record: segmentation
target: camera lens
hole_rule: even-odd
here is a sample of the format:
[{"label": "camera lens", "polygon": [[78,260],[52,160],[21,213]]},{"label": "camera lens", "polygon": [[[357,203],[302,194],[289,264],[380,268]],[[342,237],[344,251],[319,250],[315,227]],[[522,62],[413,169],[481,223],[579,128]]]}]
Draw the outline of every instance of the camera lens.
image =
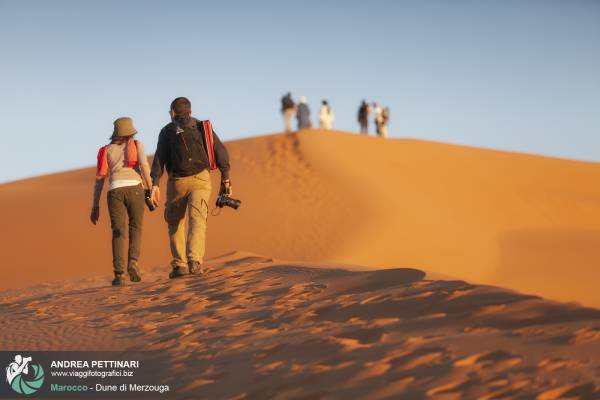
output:
[{"label": "camera lens", "polygon": [[240,206],[241,204],[241,200],[238,200],[224,195],[220,195],[217,199],[216,205],[218,208],[222,208],[226,206],[237,210]]}]

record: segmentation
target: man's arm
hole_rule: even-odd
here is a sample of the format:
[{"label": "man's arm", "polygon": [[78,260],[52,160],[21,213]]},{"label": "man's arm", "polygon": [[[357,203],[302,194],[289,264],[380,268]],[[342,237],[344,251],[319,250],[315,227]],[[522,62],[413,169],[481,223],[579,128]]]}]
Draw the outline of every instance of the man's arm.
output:
[{"label": "man's arm", "polygon": [[156,150],[153,161],[151,171],[152,186],[159,186],[159,182],[162,175],[164,171],[165,166],[169,156],[169,148],[166,135],[166,130],[164,127],[160,132]]},{"label": "man's arm", "polygon": [[229,174],[230,168],[229,157],[228,152],[226,148],[220,140],[217,134],[213,131],[214,143],[214,148],[217,167],[218,167],[221,173],[221,180],[223,181],[229,179]]},{"label": "man's arm", "polygon": [[151,199],[155,206],[158,206],[160,199],[160,194],[159,185],[160,179],[164,171],[165,166],[170,155],[169,152],[170,151],[167,139],[167,131],[165,127],[160,132],[156,151],[154,157],[151,170],[152,187],[151,194]]},{"label": "man's arm", "polygon": [[214,144],[214,148],[217,167],[219,168],[221,175],[221,183],[220,194],[232,195],[230,179],[229,175],[230,169],[229,157],[228,152],[226,148],[220,140],[217,134],[213,131]]}]

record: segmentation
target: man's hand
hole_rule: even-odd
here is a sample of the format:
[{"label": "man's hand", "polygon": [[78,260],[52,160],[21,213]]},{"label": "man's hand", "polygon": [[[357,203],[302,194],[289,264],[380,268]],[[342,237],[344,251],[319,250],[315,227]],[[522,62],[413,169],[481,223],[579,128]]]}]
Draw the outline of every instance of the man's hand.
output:
[{"label": "man's hand", "polygon": [[221,182],[220,192],[219,193],[220,195],[223,194],[227,196],[231,196],[232,194],[232,192],[231,183],[229,179],[226,179]]},{"label": "man's hand", "polygon": [[153,203],[156,207],[158,207],[160,199],[160,190],[158,186],[153,186],[152,188],[151,195],[151,199]]},{"label": "man's hand", "polygon": [[99,207],[97,206],[93,206],[90,216],[90,221],[95,225],[96,225],[99,219]]}]

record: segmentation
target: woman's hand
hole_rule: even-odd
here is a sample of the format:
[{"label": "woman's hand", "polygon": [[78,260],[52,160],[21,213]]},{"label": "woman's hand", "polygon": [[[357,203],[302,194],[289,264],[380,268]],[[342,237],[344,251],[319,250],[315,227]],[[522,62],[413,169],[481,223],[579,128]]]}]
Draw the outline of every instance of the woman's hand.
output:
[{"label": "woman's hand", "polygon": [[158,207],[160,199],[160,190],[158,186],[153,186],[151,192],[151,199],[155,206],[156,207]]},{"label": "woman's hand", "polygon": [[96,225],[99,219],[99,208],[98,206],[94,206],[91,211],[90,217],[90,221],[95,225]]}]

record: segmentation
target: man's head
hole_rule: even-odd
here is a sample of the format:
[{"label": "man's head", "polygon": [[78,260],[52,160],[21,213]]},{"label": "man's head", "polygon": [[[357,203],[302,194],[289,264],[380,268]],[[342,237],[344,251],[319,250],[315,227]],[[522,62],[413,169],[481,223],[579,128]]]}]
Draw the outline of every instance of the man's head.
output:
[{"label": "man's head", "polygon": [[188,98],[182,97],[178,97],[172,101],[170,108],[171,119],[185,119],[191,116],[191,103]]},{"label": "man's head", "polygon": [[22,356],[19,354],[18,353],[15,357],[15,362],[20,365],[22,362]]}]

